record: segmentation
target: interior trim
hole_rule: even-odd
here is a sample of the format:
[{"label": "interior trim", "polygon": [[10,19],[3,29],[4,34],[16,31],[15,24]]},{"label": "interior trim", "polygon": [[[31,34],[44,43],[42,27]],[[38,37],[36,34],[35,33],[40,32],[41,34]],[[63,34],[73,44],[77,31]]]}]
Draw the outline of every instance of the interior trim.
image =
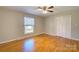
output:
[{"label": "interior trim", "polygon": [[[79,39],[73,38],[69,37],[71,38],[66,37],[62,37],[64,38],[75,40],[79,41]],[[53,34],[45,33],[52,36],[58,36],[55,34]],[[59,36],[61,37],[63,36]]]},{"label": "interior trim", "polygon": [[0,42],[0,44],[11,42],[16,40],[20,40],[25,39],[31,37],[42,34],[44,33],[39,33],[41,34],[25,34],[23,37],[19,37],[15,39],[5,40],[7,41]]}]

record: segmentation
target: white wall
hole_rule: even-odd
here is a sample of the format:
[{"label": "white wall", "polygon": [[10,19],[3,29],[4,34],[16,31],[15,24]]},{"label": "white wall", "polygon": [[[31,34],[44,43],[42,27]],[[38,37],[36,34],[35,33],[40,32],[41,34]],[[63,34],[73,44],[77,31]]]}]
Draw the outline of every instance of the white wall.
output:
[{"label": "white wall", "polygon": [[43,18],[36,16],[35,19],[35,28],[34,35],[36,35],[44,33],[44,18]]},{"label": "white wall", "polygon": [[71,29],[71,37],[74,38],[79,39],[79,11],[77,12],[75,12],[72,16],[72,21],[71,26],[72,24]]},{"label": "white wall", "polygon": [[[24,36],[24,23],[23,25],[24,20],[24,16],[28,16],[28,14],[23,13],[11,10],[6,9],[4,8],[0,8],[0,42],[8,41],[14,39]],[[36,34],[34,35],[39,34],[43,32],[43,26],[42,28],[43,23],[42,22],[43,18],[38,16],[34,16],[35,18],[36,23],[35,21],[36,25],[35,26],[35,30],[34,34],[31,35],[33,35]],[[33,16],[32,14],[31,16]],[[26,34],[25,36],[27,36]]]},{"label": "white wall", "polygon": [[[58,35],[56,34],[57,32],[56,30],[57,30],[57,24],[56,23],[57,23],[57,20],[55,19],[56,17],[61,17],[62,16],[64,19],[63,19],[64,23],[63,24],[67,23],[67,25],[66,25],[67,27],[65,27],[67,29],[67,32],[69,31],[70,33],[71,38],[79,39],[79,11],[78,10],[73,10],[73,11],[65,11],[65,12],[61,12],[47,17],[45,19],[47,20],[45,21],[45,31],[47,34],[50,34],[50,35]],[[66,20],[64,17],[64,16],[69,16],[69,15],[71,16],[71,20],[69,24],[68,19],[67,22],[65,21]],[[68,25],[70,25],[69,27]],[[59,19],[60,22],[60,19]],[[69,30],[69,29],[71,29]],[[70,31],[70,30],[72,30]],[[58,30],[59,30],[59,29]]]},{"label": "white wall", "polygon": [[56,33],[55,26],[55,21],[53,16],[48,16],[50,17],[46,17],[45,20],[45,33],[53,35],[52,34],[54,35]]},{"label": "white wall", "polygon": [[56,30],[56,25],[57,27],[55,18],[61,16],[66,16],[71,15],[72,16],[71,19],[71,38],[74,38],[79,39],[79,11],[78,10],[76,11],[71,11],[61,12],[50,16],[43,18],[45,17],[41,17],[28,14],[24,13],[11,10],[8,10],[4,8],[0,8],[0,42],[8,41],[14,39],[15,39],[19,37],[25,36],[29,36],[28,35],[24,35],[24,28],[23,24],[24,16],[29,16],[27,15],[34,16],[35,17],[35,21],[36,25],[35,23],[35,29],[34,34],[30,34],[33,35],[37,35],[42,33],[46,33],[52,35],[56,35],[57,31]]}]

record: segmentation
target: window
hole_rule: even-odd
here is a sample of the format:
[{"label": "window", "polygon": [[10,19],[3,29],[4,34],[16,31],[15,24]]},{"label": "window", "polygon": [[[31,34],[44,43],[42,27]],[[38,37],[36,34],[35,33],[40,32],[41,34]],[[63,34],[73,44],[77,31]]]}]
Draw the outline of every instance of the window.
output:
[{"label": "window", "polygon": [[24,34],[33,33],[34,31],[34,18],[30,17],[24,17]]}]

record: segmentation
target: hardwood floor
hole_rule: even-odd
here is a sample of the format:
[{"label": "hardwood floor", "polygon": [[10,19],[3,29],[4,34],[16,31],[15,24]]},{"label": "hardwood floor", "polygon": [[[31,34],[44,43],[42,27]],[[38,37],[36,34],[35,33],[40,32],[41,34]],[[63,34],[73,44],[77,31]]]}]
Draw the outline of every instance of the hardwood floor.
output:
[{"label": "hardwood floor", "polygon": [[46,34],[43,34],[36,36],[26,39],[18,40],[6,43],[2,44],[0,44],[0,52],[23,52],[21,51],[26,52],[26,51],[29,52],[27,51],[41,52],[78,52],[79,50],[79,41],[67,39],[67,38],[60,37],[56,36],[51,36]]}]

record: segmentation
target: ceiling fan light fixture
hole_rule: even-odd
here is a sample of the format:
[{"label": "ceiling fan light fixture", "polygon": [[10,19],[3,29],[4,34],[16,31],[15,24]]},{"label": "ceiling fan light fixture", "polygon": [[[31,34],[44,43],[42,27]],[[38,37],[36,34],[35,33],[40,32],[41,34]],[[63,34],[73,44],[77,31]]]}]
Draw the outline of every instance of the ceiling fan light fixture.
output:
[{"label": "ceiling fan light fixture", "polygon": [[44,11],[41,9],[36,9],[39,11]]},{"label": "ceiling fan light fixture", "polygon": [[44,14],[50,13],[54,12],[53,11],[54,6],[39,6],[38,9],[40,11]]},{"label": "ceiling fan light fixture", "polygon": [[47,14],[48,12],[45,10],[44,9],[43,14]]}]

